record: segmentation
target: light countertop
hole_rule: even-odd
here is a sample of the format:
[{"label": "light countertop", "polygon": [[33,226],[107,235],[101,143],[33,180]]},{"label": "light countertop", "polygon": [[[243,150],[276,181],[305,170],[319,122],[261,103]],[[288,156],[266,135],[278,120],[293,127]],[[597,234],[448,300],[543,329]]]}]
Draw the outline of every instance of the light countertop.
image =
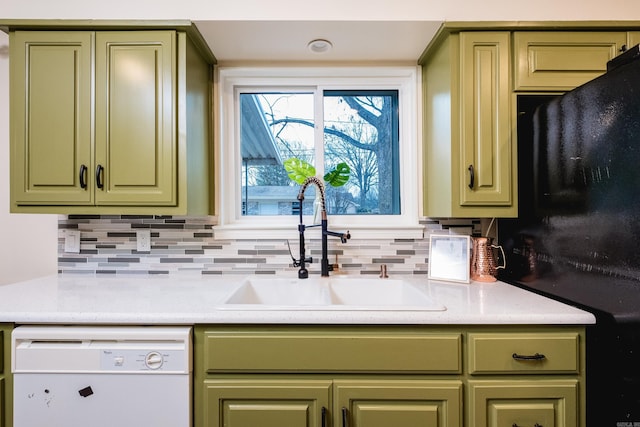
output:
[{"label": "light countertop", "polygon": [[[434,301],[447,307],[442,311],[373,311],[355,310],[351,311],[313,310],[222,310],[221,305],[242,282],[246,276],[154,276],[116,275],[110,276],[54,275],[37,279],[0,286],[0,321],[22,324],[109,324],[182,325],[226,323],[330,324],[454,324],[467,325],[488,324],[553,325],[570,324],[583,325],[596,323],[592,314],[519,288],[500,282],[463,284],[433,281],[413,276],[398,277],[409,281],[428,295]],[[373,276],[372,280],[383,280]]]}]

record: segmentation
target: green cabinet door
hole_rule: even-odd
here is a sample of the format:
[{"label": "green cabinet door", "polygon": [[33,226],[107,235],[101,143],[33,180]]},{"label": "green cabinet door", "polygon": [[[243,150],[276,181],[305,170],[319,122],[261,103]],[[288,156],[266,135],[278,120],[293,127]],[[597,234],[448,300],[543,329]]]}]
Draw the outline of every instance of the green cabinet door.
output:
[{"label": "green cabinet door", "polygon": [[0,427],[4,427],[6,426],[4,408],[6,403],[5,402],[5,398],[4,393],[5,383],[4,379],[0,374]]},{"label": "green cabinet door", "polygon": [[623,31],[615,32],[589,31],[519,31],[514,33],[515,65],[514,81],[515,91],[565,91],[570,90],[591,80],[606,72],[607,62],[620,53],[622,47],[627,44],[627,33]]},{"label": "green cabinet door", "polygon": [[461,90],[460,99],[461,123],[460,148],[460,171],[461,177],[458,183],[459,205],[463,207],[501,206],[508,208],[515,205],[515,177],[512,172],[516,166],[511,139],[510,112],[510,34],[506,32],[462,32],[460,36],[461,54]]},{"label": "green cabinet door", "polygon": [[511,427],[515,426],[576,427],[584,425],[584,420],[580,421],[579,408],[578,380],[553,380],[537,381],[497,380],[495,381],[469,381],[469,409],[468,414],[470,427]]},{"label": "green cabinet door", "polygon": [[432,48],[421,58],[423,82],[424,140],[424,182],[423,215],[431,217],[517,217],[517,154],[511,133],[511,34],[506,31],[463,31],[451,34]]},{"label": "green cabinet door", "polygon": [[333,426],[365,427],[462,427],[462,383],[456,380],[442,381],[416,380],[334,380]]},{"label": "green cabinet door", "polygon": [[92,149],[91,117],[92,107],[91,85],[92,79],[92,34],[87,32],[45,31],[17,31],[10,34],[11,80],[11,197],[14,204],[93,204],[93,198],[91,169],[93,156]]},{"label": "green cabinet door", "polygon": [[196,419],[196,425],[211,427],[321,427],[326,426],[330,398],[331,380],[259,380],[229,379],[219,380],[209,379],[204,382],[204,420],[202,424]]},{"label": "green cabinet door", "polygon": [[96,152],[95,156],[96,200],[97,205],[177,205],[177,155],[176,104],[177,52],[175,31],[151,31],[123,32],[96,32]]}]

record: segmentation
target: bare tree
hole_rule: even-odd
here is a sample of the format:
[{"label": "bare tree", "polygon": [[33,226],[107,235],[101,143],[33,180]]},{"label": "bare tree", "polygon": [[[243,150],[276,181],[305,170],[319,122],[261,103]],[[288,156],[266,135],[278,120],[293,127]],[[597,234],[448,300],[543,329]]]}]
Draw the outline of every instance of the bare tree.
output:
[{"label": "bare tree", "polygon": [[[330,161],[329,167],[343,161],[347,163],[351,171],[351,177],[345,186],[348,188],[354,188],[357,198],[358,212],[362,213],[367,212],[371,212],[379,209],[377,197],[378,175],[377,155],[372,150],[363,150],[354,146],[340,138],[328,134],[325,139],[325,147],[327,156]],[[357,139],[363,140],[364,136],[357,136],[362,134],[362,123],[353,123],[353,129],[350,134],[355,135]]]},{"label": "bare tree", "polygon": [[[373,137],[364,141],[355,137],[350,133],[354,128],[347,123],[343,126],[325,126],[324,133],[339,139],[354,148],[371,153],[376,157],[367,159],[355,159],[351,157],[346,157],[342,160],[355,167],[351,170],[358,169],[362,172],[358,182],[360,193],[361,203],[366,199],[372,184],[376,183],[371,176],[367,177],[365,171],[372,167],[372,163],[377,165],[378,209],[380,213],[393,213],[393,175],[392,171],[393,161],[393,137],[391,133],[394,128],[393,123],[393,103],[391,97],[374,95],[370,96],[356,96],[342,95],[341,99],[350,107],[354,114],[374,128]],[[270,115],[269,125],[275,128],[274,134],[278,135],[286,125],[297,124],[313,127],[314,123],[308,119],[291,117],[277,118],[273,115]],[[354,154],[352,152],[344,154]]]}]

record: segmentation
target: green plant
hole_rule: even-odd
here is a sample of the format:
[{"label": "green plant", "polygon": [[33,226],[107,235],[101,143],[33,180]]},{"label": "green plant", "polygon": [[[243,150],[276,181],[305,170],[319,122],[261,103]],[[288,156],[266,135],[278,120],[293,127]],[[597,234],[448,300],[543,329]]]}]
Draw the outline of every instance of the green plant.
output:
[{"label": "green plant", "polygon": [[[308,177],[315,176],[316,170],[314,166],[304,160],[296,158],[289,158],[283,162],[284,167],[290,179],[298,184],[302,185]],[[333,169],[325,174],[323,178],[325,182],[334,187],[339,187],[344,185],[349,180],[351,169],[346,163],[341,162]]]}]

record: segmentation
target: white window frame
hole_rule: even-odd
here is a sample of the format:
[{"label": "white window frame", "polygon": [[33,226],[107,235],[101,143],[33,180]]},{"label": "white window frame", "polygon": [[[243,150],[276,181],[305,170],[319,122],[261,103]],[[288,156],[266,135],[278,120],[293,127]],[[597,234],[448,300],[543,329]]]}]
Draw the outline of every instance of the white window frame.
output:
[{"label": "white window frame", "polygon": [[[242,216],[240,158],[238,88],[267,88],[272,87],[311,90],[399,90],[399,137],[401,213],[397,215],[329,215],[329,228],[335,231],[350,230],[353,237],[358,239],[423,238],[424,227],[419,224],[419,213],[422,200],[421,151],[421,108],[418,96],[421,92],[421,75],[419,66],[371,66],[367,67],[218,67],[217,72],[216,96],[215,165],[217,225],[213,228],[217,239],[292,239],[297,237],[298,216]],[[312,223],[312,218],[305,216],[304,221],[307,225]],[[315,229],[309,229],[310,237],[314,237]],[[314,203],[308,196],[303,203]]]}]

